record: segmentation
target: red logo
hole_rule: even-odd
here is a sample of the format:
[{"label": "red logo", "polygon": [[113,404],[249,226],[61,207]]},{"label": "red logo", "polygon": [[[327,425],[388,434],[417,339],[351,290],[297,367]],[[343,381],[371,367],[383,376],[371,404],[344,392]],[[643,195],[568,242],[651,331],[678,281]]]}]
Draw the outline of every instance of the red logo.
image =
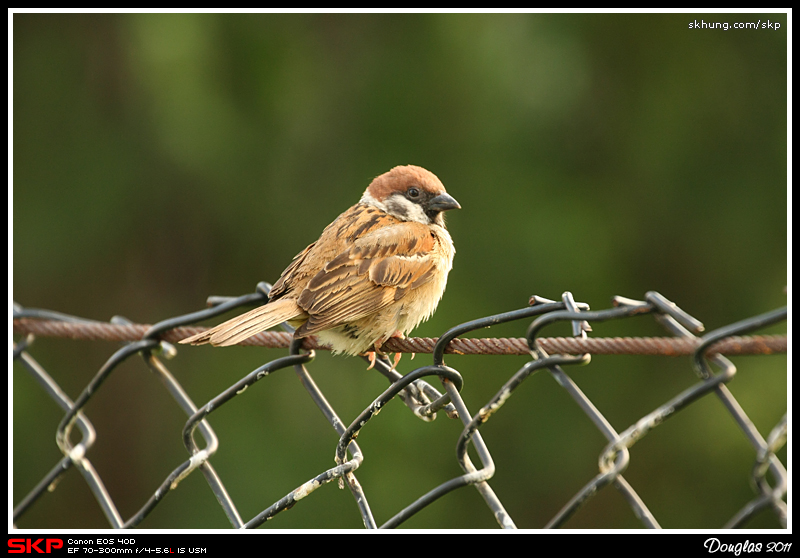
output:
[{"label": "red logo", "polygon": [[49,538],[45,539],[29,539],[17,538],[8,540],[8,553],[50,553],[54,549],[58,549],[63,548],[63,543],[62,539],[53,539]]}]

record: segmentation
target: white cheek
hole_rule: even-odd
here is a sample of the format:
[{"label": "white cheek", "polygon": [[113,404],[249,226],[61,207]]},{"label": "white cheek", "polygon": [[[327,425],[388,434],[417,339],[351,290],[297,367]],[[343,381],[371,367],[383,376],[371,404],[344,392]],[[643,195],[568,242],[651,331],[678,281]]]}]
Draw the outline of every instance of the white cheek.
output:
[{"label": "white cheek", "polygon": [[367,189],[362,196],[360,203],[371,206],[375,207],[385,212],[388,212],[386,205],[373,197]]},{"label": "white cheek", "polygon": [[421,206],[412,202],[400,195],[394,195],[387,200],[386,204],[389,213],[394,215],[404,220],[416,222],[424,224],[430,224],[430,220],[423,210]]},{"label": "white cheek", "polygon": [[423,210],[421,206],[408,200],[401,194],[394,194],[383,202],[376,199],[366,190],[359,203],[375,207],[400,219],[406,221],[412,221],[428,225],[432,222]]}]

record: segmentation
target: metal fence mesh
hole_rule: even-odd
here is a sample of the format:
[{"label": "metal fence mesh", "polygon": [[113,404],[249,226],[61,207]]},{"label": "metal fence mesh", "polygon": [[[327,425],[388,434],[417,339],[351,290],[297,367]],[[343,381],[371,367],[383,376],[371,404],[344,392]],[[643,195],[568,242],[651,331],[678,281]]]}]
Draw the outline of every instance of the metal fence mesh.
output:
[{"label": "metal fence mesh", "polygon": [[[188,476],[202,474],[233,528],[255,528],[314,494],[317,489],[333,480],[349,490],[366,528],[394,528],[453,490],[473,486],[501,528],[516,528],[515,522],[490,484],[496,465],[479,429],[498,412],[527,377],[546,369],[608,442],[598,458],[597,473],[543,527],[560,527],[602,488],[618,490],[643,527],[660,528],[658,520],[623,475],[631,459],[631,447],[666,420],[708,394],[718,399],[753,448],[753,463],[750,480],[755,493],[725,524],[707,527],[741,527],[759,513],[773,514],[785,529],[787,521],[787,470],[775,454],[787,443],[787,414],[764,437],[726,386],[738,370],[725,355],[786,353],[787,336],[749,336],[745,335],[787,319],[786,306],[701,335],[703,324],[657,293],[649,292],[642,301],[615,296],[612,308],[594,312],[566,292],[558,302],[532,296],[529,307],[471,321],[452,328],[437,339],[392,339],[383,347],[389,352],[432,353],[432,364],[424,365],[401,377],[385,355],[376,361],[376,369],[390,380],[390,386],[356,417],[339,417],[305,367],[315,360],[315,340],[292,341],[290,333],[266,332],[248,341],[252,344],[289,347],[289,354],[261,365],[205,404],[197,405],[163,362],[176,351],[170,343],[201,330],[187,326],[242,306],[264,303],[270,286],[262,282],[254,293],[235,298],[210,297],[210,308],[148,326],[133,324],[120,317],[106,323],[14,305],[14,331],[23,335],[13,346],[13,360],[27,370],[64,413],[56,432],[56,441],[63,456],[23,498],[15,497],[13,517],[15,523],[66,474],[82,476],[112,528],[136,528]],[[212,462],[220,442],[211,425],[214,413],[258,381],[283,368],[293,368],[307,393],[339,436],[335,449],[335,465],[287,489],[285,495],[252,517],[243,517]],[[84,412],[86,405],[123,361],[138,353],[188,419],[181,434],[189,457],[174,469],[130,517],[123,518],[91,461],[90,451],[97,438],[94,427]],[[420,420],[431,421],[439,411],[464,425],[455,441],[457,463],[463,473],[426,492],[413,493],[411,503],[387,520],[377,522],[355,473],[366,457],[355,440],[360,430],[397,396]],[[595,353],[690,355],[697,383],[665,398],[665,402],[619,432],[578,386],[569,372],[571,367],[588,364]],[[111,356],[73,402],[56,381],[31,355],[30,347],[36,336],[126,340],[125,344]],[[444,363],[445,353],[467,354],[527,354],[530,358],[477,411],[468,409],[461,394],[463,382],[460,372]],[[649,315],[671,335],[663,338],[601,339],[589,337],[590,323]],[[511,320],[529,324],[525,339],[468,339],[460,336]],[[543,338],[541,332],[555,322],[571,322],[573,338]]]}]

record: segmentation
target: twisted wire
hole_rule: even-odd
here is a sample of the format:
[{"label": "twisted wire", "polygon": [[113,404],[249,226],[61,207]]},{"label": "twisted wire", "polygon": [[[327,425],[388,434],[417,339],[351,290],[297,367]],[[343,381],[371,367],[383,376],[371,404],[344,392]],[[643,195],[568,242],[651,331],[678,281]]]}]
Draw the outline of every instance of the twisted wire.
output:
[{"label": "twisted wire", "polygon": [[[700,344],[700,339],[679,337],[629,337],[597,338],[551,337],[538,339],[542,348],[549,353],[567,354],[681,356],[692,355]],[[131,341],[139,340],[154,326],[143,324],[120,325],[102,322],[80,322],[21,318],[13,320],[14,333],[31,334],[46,337],[59,337],[77,340]],[[451,341],[445,352],[451,354],[476,355],[530,355],[530,350],[526,338],[456,338]],[[786,335],[757,335],[753,336],[736,336],[723,339],[709,348],[709,354],[748,355],[786,353],[788,342]],[[432,353],[439,338],[391,338],[383,344],[382,351],[389,353]],[[293,338],[290,333],[266,330],[240,343],[243,346],[258,346],[268,348],[289,348]],[[162,340],[173,343],[206,330],[204,327],[177,327],[159,334]],[[303,348],[307,350],[328,350],[327,346],[320,344],[314,336],[303,340]]]}]

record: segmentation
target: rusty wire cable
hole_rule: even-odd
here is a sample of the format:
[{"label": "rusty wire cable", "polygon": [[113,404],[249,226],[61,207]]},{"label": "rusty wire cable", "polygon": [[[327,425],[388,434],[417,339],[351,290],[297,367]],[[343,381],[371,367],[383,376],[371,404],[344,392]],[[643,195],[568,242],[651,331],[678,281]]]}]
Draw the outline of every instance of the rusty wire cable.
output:
[{"label": "rusty wire cable", "polygon": [[[552,337],[540,339],[540,343],[547,352],[565,354],[683,356],[692,355],[700,344],[699,339],[680,337],[638,337],[592,338]],[[154,326],[141,324],[124,325],[102,322],[78,322],[31,318],[14,318],[13,323],[14,333],[50,337],[59,337],[77,340],[97,340],[123,342],[140,340]],[[449,354],[478,355],[530,355],[530,350],[525,338],[455,338],[444,351]],[[710,349],[710,354],[739,355],[749,355],[783,353],[787,351],[787,337],[783,335],[761,335],[757,336],[733,336],[721,340]],[[391,338],[384,343],[383,350],[388,353],[410,353],[431,354],[439,338]],[[291,333],[267,330],[241,342],[241,346],[256,346],[268,348],[288,348],[293,340]],[[204,327],[178,327],[160,334],[159,339],[173,343],[206,330]],[[312,337],[303,339],[302,348],[306,350],[329,350]]]}]

